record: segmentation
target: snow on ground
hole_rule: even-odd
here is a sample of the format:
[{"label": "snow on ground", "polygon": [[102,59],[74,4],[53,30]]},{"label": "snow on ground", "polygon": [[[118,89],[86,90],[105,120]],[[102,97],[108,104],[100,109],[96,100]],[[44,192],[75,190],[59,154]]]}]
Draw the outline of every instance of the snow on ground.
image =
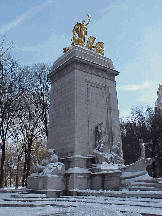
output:
[{"label": "snow on ground", "polygon": [[[81,215],[90,216],[94,215],[101,216],[138,216],[143,214],[148,215],[162,215],[162,199],[139,198],[133,197],[128,198],[116,197],[92,196],[74,196],[72,197],[66,196],[59,198],[46,198],[44,194],[22,194],[18,192],[16,193],[9,192],[5,193],[0,193],[0,216],[39,216],[66,215],[72,215],[83,216]],[[11,206],[14,205],[14,207],[4,207],[3,204],[7,204]],[[21,205],[24,206],[17,207]],[[28,206],[32,205],[33,207]],[[141,214],[138,213],[141,212]]]},{"label": "snow on ground", "polygon": [[[126,216],[130,215],[135,216],[141,215],[139,214],[129,212],[125,213],[121,213],[120,210],[116,209],[115,205],[106,204],[104,201],[103,197],[99,197],[99,198],[91,196],[91,197],[66,197],[57,199],[53,199],[53,201],[37,201],[27,202],[28,199],[29,201],[28,195],[26,198],[26,202],[23,201],[19,202],[15,200],[18,198],[12,198],[11,195],[18,195],[18,193],[0,193],[0,204],[5,204],[3,203],[10,204],[19,205],[23,204],[24,205],[28,203],[39,205],[36,207],[0,207],[0,215],[3,216],[32,216],[39,215],[37,216],[62,215],[72,215],[83,216],[81,215],[90,216],[94,215],[103,216],[109,215],[112,216]],[[6,201],[3,199],[12,199],[16,201]],[[40,197],[42,196],[41,194]],[[48,205],[43,205],[46,204]]]},{"label": "snow on ground", "polygon": [[[1,207],[0,210],[0,215],[3,216],[29,216],[40,215],[38,216],[57,215],[75,215],[79,216],[84,215],[101,215],[122,216],[123,214],[109,209],[107,206],[103,206],[102,204],[80,203],[81,202],[70,203],[68,201],[62,202],[59,208],[59,200],[57,204],[57,206],[51,206],[56,202],[51,202],[51,205],[45,205],[47,206],[41,207]],[[9,198],[11,194],[9,193],[5,193],[7,194],[0,194],[0,203],[6,203],[6,202],[1,199],[5,198]],[[40,202],[43,203],[44,203],[44,201]],[[12,202],[7,202],[7,203],[11,203]],[[37,203],[39,202],[34,202]]]}]

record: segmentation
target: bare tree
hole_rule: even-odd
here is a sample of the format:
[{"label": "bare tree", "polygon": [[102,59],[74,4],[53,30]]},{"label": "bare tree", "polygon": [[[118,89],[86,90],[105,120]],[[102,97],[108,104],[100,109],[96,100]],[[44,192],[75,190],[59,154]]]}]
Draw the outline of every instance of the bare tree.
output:
[{"label": "bare tree", "polygon": [[31,67],[25,67],[23,71],[24,71],[24,75],[25,88],[26,88],[24,96],[23,96],[21,104],[23,108],[19,116],[20,121],[23,126],[22,126],[21,130],[23,134],[24,140],[24,151],[25,157],[23,175],[22,186],[27,185],[27,178],[30,174],[31,167],[32,163],[32,153],[36,151],[47,138],[48,134],[48,128],[47,130],[48,123],[49,101],[50,83],[47,76],[51,68],[50,66],[43,64],[38,64]]},{"label": "bare tree", "polygon": [[[16,164],[16,187],[18,187],[19,178],[20,164],[22,164],[22,159],[24,156],[23,179],[22,185],[27,183],[27,178],[30,174],[30,171],[32,163],[32,153],[36,154],[38,149],[42,146],[42,143],[46,143],[48,135],[48,124],[49,102],[50,85],[50,81],[47,76],[51,69],[51,66],[46,64],[36,64],[32,67],[27,66],[23,68],[19,66],[17,62],[9,55],[10,47],[5,50],[4,45],[5,40],[3,39],[0,45],[0,143],[2,151],[1,152],[1,162],[0,185],[1,189],[4,185],[4,170],[6,151],[6,143],[7,141],[17,150],[12,152],[16,158],[16,163],[14,160],[14,164]],[[5,169],[11,169],[7,165]]]},{"label": "bare tree", "polygon": [[4,180],[4,173],[5,153],[5,147],[6,141],[9,136],[9,130],[10,126],[12,123],[12,119],[16,112],[18,108],[18,100],[19,96],[23,90],[19,84],[20,74],[21,74],[21,70],[17,62],[11,57],[9,53],[9,49],[4,50],[4,38],[0,46],[0,130],[1,150],[2,148],[1,157],[1,165],[0,184],[0,188],[4,187],[3,186]]},{"label": "bare tree", "polygon": [[49,77],[48,79],[48,74],[49,74],[52,68],[51,65],[42,63],[40,63],[29,67],[29,66],[24,67],[23,71],[23,75],[24,79],[23,80],[23,85],[25,86],[27,94],[35,95],[35,103],[40,106],[39,107],[40,117],[44,126],[44,130],[46,134],[47,138],[48,136],[48,121],[49,115],[50,95],[50,89],[51,83]]},{"label": "bare tree", "polygon": [[12,140],[10,146],[10,150],[12,147],[12,149],[11,153],[10,158],[14,158],[12,165],[15,169],[16,170],[15,175],[16,175],[15,182],[15,187],[18,188],[19,184],[19,175],[22,163],[23,156],[24,152],[24,147],[25,143],[23,139],[23,137],[21,133],[22,129],[22,121],[21,123],[19,117],[20,109],[17,113],[17,117],[16,115],[14,119],[13,118],[13,123],[10,127],[11,138]]}]

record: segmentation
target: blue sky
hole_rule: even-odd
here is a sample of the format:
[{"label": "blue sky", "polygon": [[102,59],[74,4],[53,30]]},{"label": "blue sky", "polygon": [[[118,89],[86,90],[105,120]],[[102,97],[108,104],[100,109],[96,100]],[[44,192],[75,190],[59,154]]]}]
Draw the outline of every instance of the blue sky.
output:
[{"label": "blue sky", "polygon": [[87,13],[91,15],[91,21],[88,27],[88,36],[92,35],[96,37],[96,41],[103,41],[105,46],[105,56],[112,59],[116,70],[121,73],[117,78],[117,87],[119,110],[120,114],[124,116],[129,115],[132,106],[144,106],[149,105],[154,106],[158,85],[162,83],[162,5],[162,0],[98,0],[83,0],[81,1],[75,0],[2,0],[0,2],[0,38],[5,34],[7,43],[14,42],[14,48],[11,53],[22,65],[31,65],[38,62],[44,62],[53,63],[57,58],[63,54],[61,50],[71,44],[72,30],[76,22],[81,22],[83,19],[87,21]]}]

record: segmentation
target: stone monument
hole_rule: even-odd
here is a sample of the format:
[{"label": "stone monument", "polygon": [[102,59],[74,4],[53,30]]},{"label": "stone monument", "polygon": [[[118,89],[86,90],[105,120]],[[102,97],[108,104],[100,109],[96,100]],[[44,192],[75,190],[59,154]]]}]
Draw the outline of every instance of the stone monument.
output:
[{"label": "stone monument", "polygon": [[115,70],[111,59],[104,57],[104,42],[99,42],[94,45],[95,37],[91,36],[87,39],[87,43],[85,46],[85,37],[87,34],[87,26],[92,18],[88,15],[89,20],[86,25],[84,20],[74,26],[73,32],[72,43],[70,47],[64,49],[64,54],[54,62],[53,71],[48,75],[51,80],[51,97],[50,114],[49,131],[48,148],[55,148],[55,149],[60,161],[63,162],[68,173],[76,170],[71,168],[79,167],[80,172],[85,172],[87,176],[93,163],[102,164],[103,161],[108,164],[123,163],[122,156],[122,145],[120,131],[118,107],[117,102],[116,86],[115,77],[120,73]]},{"label": "stone monument", "polygon": [[[51,80],[51,94],[49,120],[49,135],[47,149],[56,149],[56,153],[61,164],[65,164],[65,192],[70,195],[70,190],[75,188],[82,189],[119,189],[120,172],[119,168],[123,163],[122,144],[120,130],[115,77],[120,73],[115,70],[111,59],[104,57],[104,42],[98,42],[94,45],[95,37],[90,35],[85,45],[85,37],[87,34],[87,26],[92,18],[88,15],[88,22],[77,23],[74,27],[73,31],[72,44],[68,47],[63,49],[64,54],[54,62],[53,69],[49,76]],[[45,163],[37,167],[43,173],[46,168],[44,169]],[[51,163],[47,163],[49,167]]]}]

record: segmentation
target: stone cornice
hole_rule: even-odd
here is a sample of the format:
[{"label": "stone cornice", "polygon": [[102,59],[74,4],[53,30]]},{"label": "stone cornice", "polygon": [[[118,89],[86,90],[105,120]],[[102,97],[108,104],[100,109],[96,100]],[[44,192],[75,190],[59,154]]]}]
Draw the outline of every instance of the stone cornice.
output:
[{"label": "stone cornice", "polygon": [[[69,73],[75,69],[80,70],[86,73],[94,74],[94,75],[98,76],[115,81],[115,75],[116,77],[119,73],[119,72],[107,66],[108,62],[103,62],[103,58],[105,58],[107,61],[107,58],[95,53],[95,56],[96,54],[99,61],[101,57],[101,62],[91,61],[89,56],[89,58],[83,58],[82,51],[79,50],[76,46],[70,50],[65,54],[64,53],[65,56],[60,57],[54,64],[52,72],[48,75],[50,79],[51,79],[55,81],[68,73]],[[87,55],[91,55],[88,52],[93,52],[91,51],[89,49],[87,53],[87,50],[86,51]],[[81,49],[85,50],[84,48]]]},{"label": "stone cornice", "polygon": [[114,67],[111,59],[108,58],[101,55],[90,50],[85,47],[77,46],[73,46],[73,47],[60,57],[54,62],[54,66],[53,68],[55,69],[64,63],[68,61],[72,57],[76,57],[92,62],[108,68],[113,69],[114,69]]}]

